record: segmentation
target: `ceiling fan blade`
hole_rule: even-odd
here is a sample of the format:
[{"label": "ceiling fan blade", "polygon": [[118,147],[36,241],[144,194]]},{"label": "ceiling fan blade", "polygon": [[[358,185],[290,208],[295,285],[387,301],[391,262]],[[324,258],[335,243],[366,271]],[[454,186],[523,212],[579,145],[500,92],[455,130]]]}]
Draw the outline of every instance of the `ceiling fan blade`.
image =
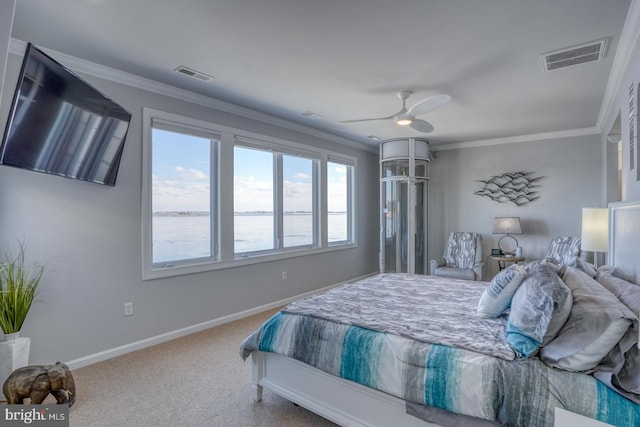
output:
[{"label": "ceiling fan blade", "polygon": [[360,119],[350,120],[340,121],[340,123],[350,123],[367,121],[386,120],[388,120],[393,118],[396,116],[395,114],[387,117],[374,118]]},{"label": "ceiling fan blade", "polygon": [[430,97],[418,102],[409,109],[408,114],[415,116],[427,113],[437,109],[443,106],[449,102],[451,98],[449,95],[441,94]]},{"label": "ceiling fan blade", "polygon": [[421,132],[428,133],[432,132],[435,128],[430,123],[424,120],[418,119],[414,119],[410,125],[410,127]]}]

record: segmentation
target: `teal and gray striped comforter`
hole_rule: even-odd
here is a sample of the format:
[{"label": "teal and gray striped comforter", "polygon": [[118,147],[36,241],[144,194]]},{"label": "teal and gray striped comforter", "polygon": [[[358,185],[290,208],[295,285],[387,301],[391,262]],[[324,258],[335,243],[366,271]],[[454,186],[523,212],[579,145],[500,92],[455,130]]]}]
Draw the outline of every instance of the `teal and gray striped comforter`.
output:
[{"label": "teal and gray striped comforter", "polygon": [[[537,358],[519,359],[499,344],[494,351],[483,342],[474,343],[474,339],[485,339],[492,336],[499,342],[504,340],[505,318],[494,324],[493,331],[475,315],[475,306],[486,284],[482,282],[454,281],[428,276],[386,274],[372,277],[354,284],[344,285],[292,304],[276,314],[242,343],[241,352],[244,359],[254,350],[277,353],[303,362],[329,373],[387,393],[402,399],[512,426],[552,426],[555,406],[618,426],[640,426],[640,407],[609,389],[591,376],[551,369]],[[455,315],[446,319],[444,306],[450,306]],[[437,340],[444,335],[447,346]]]}]

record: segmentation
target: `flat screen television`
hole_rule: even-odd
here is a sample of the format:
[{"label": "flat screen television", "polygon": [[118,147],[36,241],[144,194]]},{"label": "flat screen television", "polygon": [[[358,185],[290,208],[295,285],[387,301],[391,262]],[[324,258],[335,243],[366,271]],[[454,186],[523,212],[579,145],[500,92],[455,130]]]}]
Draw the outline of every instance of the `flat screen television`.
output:
[{"label": "flat screen television", "polygon": [[26,50],[0,150],[0,164],[96,183],[114,186],[131,117],[130,113],[30,43]]}]

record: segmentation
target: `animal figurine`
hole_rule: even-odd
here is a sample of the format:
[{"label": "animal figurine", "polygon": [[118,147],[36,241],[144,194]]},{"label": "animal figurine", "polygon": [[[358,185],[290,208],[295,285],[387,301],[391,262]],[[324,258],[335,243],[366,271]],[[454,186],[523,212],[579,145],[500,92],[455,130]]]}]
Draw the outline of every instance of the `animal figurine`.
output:
[{"label": "animal figurine", "polygon": [[6,380],[3,385],[3,392],[7,400],[7,404],[22,404],[24,398],[29,398],[32,404],[41,404],[50,392],[54,396],[58,404],[68,403],[70,408],[75,403],[76,395],[75,383],[72,374],[67,365],[58,362],[54,365],[36,365],[19,368],[13,371]]}]

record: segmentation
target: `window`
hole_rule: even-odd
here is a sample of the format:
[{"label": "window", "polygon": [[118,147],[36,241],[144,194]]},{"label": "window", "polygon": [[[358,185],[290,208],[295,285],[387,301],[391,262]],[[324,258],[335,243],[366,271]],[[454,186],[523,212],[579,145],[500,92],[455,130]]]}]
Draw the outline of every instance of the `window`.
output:
[{"label": "window", "polygon": [[334,162],[328,162],[327,169],[327,196],[328,216],[327,220],[328,240],[329,244],[348,243],[354,241],[353,230],[353,178],[354,170],[353,166]]},{"label": "window", "polygon": [[145,108],[143,114],[143,275],[145,279],[216,269],[349,247],[355,244],[355,193],[354,188],[355,160],[299,144]]},{"label": "window", "polygon": [[315,184],[317,169],[313,160],[307,158],[282,155],[283,165],[283,247],[312,246],[317,240],[314,225],[317,221],[317,208],[314,202],[316,198]]},{"label": "window", "polygon": [[216,244],[216,231],[212,224],[217,215],[214,202],[216,198],[215,184],[211,179],[216,174],[211,161],[215,156],[219,141],[217,137],[201,132],[195,132],[157,121],[151,127],[151,156],[153,160],[151,167],[151,222],[152,236],[151,255],[153,264],[163,264],[195,259],[213,259],[217,257]]},{"label": "window", "polygon": [[234,182],[233,186],[234,198],[234,253],[245,253],[275,249],[274,220],[274,194],[273,153],[265,151],[240,147],[234,147]]},{"label": "window", "polygon": [[[318,239],[315,225],[319,216],[317,204],[313,202],[317,197],[316,185],[317,161],[301,154],[297,156],[282,153],[283,148],[265,145],[261,148],[253,148],[255,142],[251,147],[236,145],[234,149],[234,243],[235,253],[241,256],[259,252],[317,246]],[[266,146],[271,149],[265,151]]]}]

